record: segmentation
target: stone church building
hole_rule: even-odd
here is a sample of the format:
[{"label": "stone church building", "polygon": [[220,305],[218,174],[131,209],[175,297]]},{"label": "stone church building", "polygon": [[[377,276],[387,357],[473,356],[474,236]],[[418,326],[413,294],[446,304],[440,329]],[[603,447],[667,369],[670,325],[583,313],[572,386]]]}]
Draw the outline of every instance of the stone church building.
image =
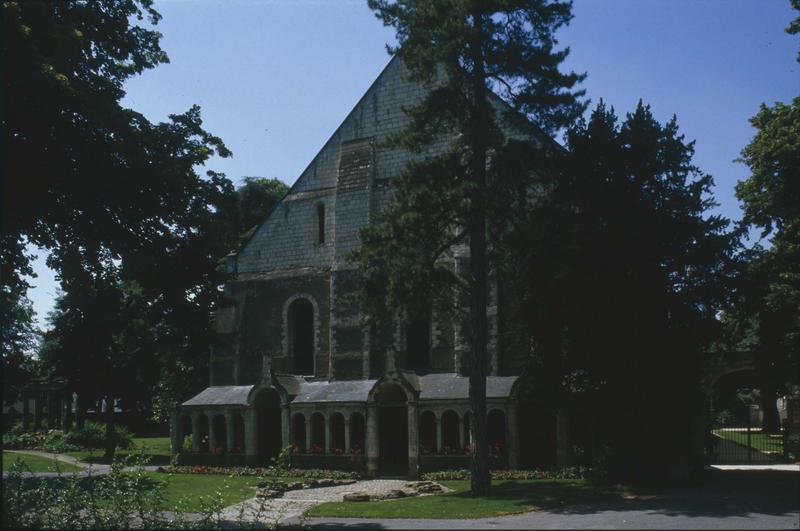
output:
[{"label": "stone church building", "polygon": [[[365,328],[354,310],[343,298],[359,284],[359,274],[345,258],[359,243],[358,232],[388,200],[392,177],[402,172],[410,156],[405,152],[382,147],[382,140],[408,123],[403,109],[422,100],[426,88],[408,79],[404,64],[397,57],[389,63],[280,202],[238,254],[227,257],[232,279],[214,319],[218,340],[212,348],[209,387],[174,410],[172,422],[172,450],[183,462],[267,464],[283,448],[292,444],[292,466],[358,469],[369,475],[400,474],[415,477],[421,469],[468,467],[471,425],[467,378],[461,374],[461,360],[468,345],[461,326],[429,314],[382,334]],[[524,448],[535,446],[536,428],[527,420],[520,427],[518,386],[527,352],[503,337],[506,294],[495,284],[491,289],[489,306],[491,371],[487,384],[487,412],[493,467],[526,465]],[[454,249],[454,268],[465,267],[467,249]],[[504,105],[498,97],[494,102],[498,109]]]}]

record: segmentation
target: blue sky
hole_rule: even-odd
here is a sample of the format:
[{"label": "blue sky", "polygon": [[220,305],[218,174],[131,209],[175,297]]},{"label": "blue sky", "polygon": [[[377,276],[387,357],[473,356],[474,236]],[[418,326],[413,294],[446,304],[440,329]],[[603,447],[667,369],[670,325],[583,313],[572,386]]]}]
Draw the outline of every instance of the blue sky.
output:
[{"label": "blue sky", "polygon": [[[156,0],[155,8],[164,16],[157,29],[163,33],[162,46],[172,61],[127,82],[125,104],[157,122],[199,103],[207,130],[221,137],[234,154],[233,158],[212,160],[207,168],[226,173],[236,183],[244,176],[276,177],[291,185],[389,60],[384,44],[394,41],[393,29],[383,27],[366,6],[366,0]],[[733,190],[736,182],[747,177],[747,168],[733,161],[755,132],[748,121],[762,102],[789,101],[800,93],[800,65],[795,60],[800,40],[782,31],[796,15],[787,0],[575,0],[571,25],[559,33],[560,44],[572,48],[565,68],[589,74],[584,86],[594,104],[602,98],[622,115],[632,110],[640,98],[652,105],[655,116],[663,122],[676,113],[683,134],[696,141],[695,163],[715,177],[719,212],[735,220],[741,216]],[[41,254],[34,267],[39,275],[29,293],[43,327],[58,285]]]}]

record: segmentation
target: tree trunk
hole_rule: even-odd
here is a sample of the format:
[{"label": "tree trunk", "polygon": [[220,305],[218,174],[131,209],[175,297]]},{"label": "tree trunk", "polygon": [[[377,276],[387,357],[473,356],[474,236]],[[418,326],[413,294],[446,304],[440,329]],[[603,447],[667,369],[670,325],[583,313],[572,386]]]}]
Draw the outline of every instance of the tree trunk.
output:
[{"label": "tree trunk", "polygon": [[474,63],[473,82],[474,109],[470,129],[472,155],[470,168],[475,185],[471,194],[469,229],[470,257],[470,286],[471,348],[472,358],[469,369],[469,393],[474,421],[474,446],[471,457],[471,496],[486,496],[490,493],[491,481],[488,464],[488,445],[486,399],[486,378],[488,371],[487,340],[488,336],[487,309],[487,258],[485,202],[488,117],[482,47],[482,13],[477,5],[473,12],[474,34],[470,48]]},{"label": "tree trunk", "polygon": [[106,412],[105,416],[106,424],[106,438],[105,457],[113,460],[115,454],[116,446],[114,404],[114,400],[110,397],[106,397]]},{"label": "tree trunk", "polygon": [[87,405],[86,404],[86,400],[83,393],[79,393],[77,398],[76,417],[75,423],[78,430],[83,430],[85,425]]}]

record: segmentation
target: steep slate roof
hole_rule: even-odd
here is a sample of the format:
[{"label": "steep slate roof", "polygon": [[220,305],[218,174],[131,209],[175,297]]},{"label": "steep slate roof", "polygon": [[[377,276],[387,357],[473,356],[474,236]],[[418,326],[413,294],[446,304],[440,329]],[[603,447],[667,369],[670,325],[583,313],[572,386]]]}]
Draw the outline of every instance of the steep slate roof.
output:
[{"label": "steep slate roof", "polygon": [[[369,394],[378,380],[309,381],[300,376],[279,375],[275,377],[290,396],[292,404],[311,403],[366,402]],[[439,373],[420,376],[413,375],[417,379],[411,385],[420,391],[419,399],[423,401],[430,400],[459,400],[468,398],[469,379],[452,373]],[[181,405],[185,406],[232,405],[248,405],[248,396],[254,386],[215,386],[207,388],[197,395]],[[514,376],[487,376],[487,398],[508,398],[518,377]]]},{"label": "steep slate roof", "polygon": [[295,398],[292,403],[346,402],[366,402],[370,391],[377,380],[351,380],[349,381],[332,381],[308,382],[301,388],[301,392]]},{"label": "steep slate roof", "polygon": [[207,388],[197,395],[182,404],[184,406],[223,405],[248,405],[248,396],[254,385],[246,385],[244,386],[213,386]]},{"label": "steep slate roof", "polygon": [[[419,376],[420,394],[420,400],[461,399],[466,399],[469,395],[469,378],[458,376],[452,373],[444,374],[431,374]],[[513,386],[518,376],[487,376],[486,398],[505,398],[509,397]]]}]

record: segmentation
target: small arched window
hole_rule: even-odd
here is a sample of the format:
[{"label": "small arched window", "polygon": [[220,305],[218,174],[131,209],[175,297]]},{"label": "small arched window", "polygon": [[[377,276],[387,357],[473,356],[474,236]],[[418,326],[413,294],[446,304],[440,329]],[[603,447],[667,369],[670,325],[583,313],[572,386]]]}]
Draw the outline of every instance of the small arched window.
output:
[{"label": "small arched window", "polygon": [[319,202],[316,206],[317,221],[318,237],[317,242],[320,246],[325,243],[325,208],[324,203]]}]

